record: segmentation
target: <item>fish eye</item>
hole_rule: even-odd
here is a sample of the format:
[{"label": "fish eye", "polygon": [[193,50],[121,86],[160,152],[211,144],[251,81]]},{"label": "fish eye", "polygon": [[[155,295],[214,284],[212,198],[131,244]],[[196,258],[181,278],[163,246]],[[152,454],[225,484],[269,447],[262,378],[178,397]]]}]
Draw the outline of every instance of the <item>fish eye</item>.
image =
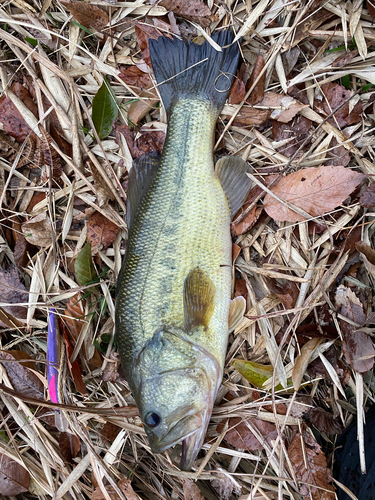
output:
[{"label": "fish eye", "polygon": [[150,427],[156,427],[160,424],[161,420],[161,417],[156,413],[152,413],[154,412],[146,414],[145,419],[145,423]]}]

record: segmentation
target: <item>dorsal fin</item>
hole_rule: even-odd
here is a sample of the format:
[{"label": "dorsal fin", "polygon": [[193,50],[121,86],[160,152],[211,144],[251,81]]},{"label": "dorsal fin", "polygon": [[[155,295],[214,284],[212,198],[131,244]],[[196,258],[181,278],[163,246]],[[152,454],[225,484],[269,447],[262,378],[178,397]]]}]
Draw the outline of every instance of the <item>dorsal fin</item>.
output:
[{"label": "dorsal fin", "polygon": [[251,187],[252,182],[246,173],[250,171],[249,164],[239,157],[235,156],[226,156],[219,159],[215,166],[215,173],[221,184],[228,199],[231,212],[232,219],[241,207]]},{"label": "dorsal fin", "polygon": [[185,327],[188,332],[192,330],[195,327],[202,325],[207,328],[213,314],[215,306],[215,286],[212,281],[206,273],[198,267],[190,271],[185,280],[183,297],[184,303]]},{"label": "dorsal fin", "polygon": [[142,199],[144,195],[147,191],[155,177],[160,164],[160,154],[156,151],[145,154],[136,160],[134,162],[129,174],[129,186],[127,196],[127,223],[128,229],[130,228],[135,215]]}]

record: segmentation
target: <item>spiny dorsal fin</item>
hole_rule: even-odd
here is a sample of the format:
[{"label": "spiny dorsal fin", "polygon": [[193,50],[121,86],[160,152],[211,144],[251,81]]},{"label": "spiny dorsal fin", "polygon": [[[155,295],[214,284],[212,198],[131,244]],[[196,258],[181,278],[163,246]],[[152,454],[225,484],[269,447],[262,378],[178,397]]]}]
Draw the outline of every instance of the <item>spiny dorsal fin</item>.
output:
[{"label": "spiny dorsal fin", "polygon": [[228,319],[228,327],[229,333],[235,330],[235,329],[239,324],[242,319],[246,309],[246,302],[243,296],[239,296],[230,301],[230,305]]},{"label": "spiny dorsal fin", "polygon": [[184,303],[185,327],[188,332],[192,330],[195,327],[202,325],[207,329],[214,311],[215,305],[214,301],[215,297],[215,286],[207,274],[199,268],[196,268],[190,271],[185,280],[183,297]]},{"label": "spiny dorsal fin", "polygon": [[234,216],[241,207],[251,187],[252,182],[246,174],[250,170],[247,162],[236,156],[226,156],[219,159],[215,167],[215,173],[221,184],[228,199],[231,212],[232,219]]},{"label": "spiny dorsal fin", "polygon": [[157,150],[142,156],[138,159],[134,161],[133,165],[129,173],[129,186],[127,196],[127,225],[129,229],[142,199],[144,195],[147,191],[156,175],[160,162],[160,156]]}]

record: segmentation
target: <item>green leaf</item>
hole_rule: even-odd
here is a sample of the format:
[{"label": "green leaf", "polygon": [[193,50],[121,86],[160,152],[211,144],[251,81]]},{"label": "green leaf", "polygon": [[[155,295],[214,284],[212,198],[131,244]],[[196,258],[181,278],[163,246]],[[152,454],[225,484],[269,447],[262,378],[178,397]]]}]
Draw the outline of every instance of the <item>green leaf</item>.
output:
[{"label": "green leaf", "polygon": [[374,84],[370,83],[365,85],[362,87],[362,92],[368,92],[368,91],[373,85]]},{"label": "green leaf", "polygon": [[81,286],[86,286],[91,283],[96,279],[96,275],[92,260],[91,249],[91,244],[89,241],[82,249],[78,255],[75,262],[75,272],[77,280]]},{"label": "green leaf", "polygon": [[[265,365],[245,360],[235,359],[233,361],[233,365],[240,374],[253,385],[258,388],[262,389],[265,382],[272,377],[273,373],[273,365]],[[280,383],[275,388],[276,391],[285,391]],[[292,386],[292,382],[289,378],[288,383],[288,387]]]},{"label": "green leaf", "polygon": [[105,138],[112,132],[112,124],[118,115],[118,108],[113,91],[105,78],[103,83],[94,98],[92,104],[92,118],[98,135],[101,140]]},{"label": "green leaf", "polygon": [[342,85],[344,86],[346,90],[349,90],[350,86],[350,75],[346,75],[342,77],[341,82],[342,80]]},{"label": "green leaf", "polygon": [[25,37],[25,41],[29,42],[31,45],[36,46],[38,45],[38,41],[36,39],[28,37]]},{"label": "green leaf", "polygon": [[81,29],[83,30],[90,35],[93,35],[92,31],[91,31],[86,27],[74,20],[72,20],[72,23],[77,26]]}]

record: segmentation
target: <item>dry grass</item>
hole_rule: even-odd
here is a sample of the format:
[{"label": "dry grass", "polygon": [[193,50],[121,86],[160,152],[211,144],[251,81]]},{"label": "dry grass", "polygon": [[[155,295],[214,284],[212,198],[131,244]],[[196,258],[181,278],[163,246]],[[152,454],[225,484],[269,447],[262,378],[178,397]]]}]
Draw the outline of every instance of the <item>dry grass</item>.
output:
[{"label": "dry grass", "polygon": [[[83,289],[77,281],[71,263],[86,242],[85,222],[95,210],[121,229],[107,250],[98,251],[95,263],[99,272],[109,271],[83,306],[83,324],[72,356],[79,355],[88,395],[82,397],[74,388],[66,358],[59,369],[63,381],[61,402],[77,408],[61,411],[68,431],[79,438],[81,447],[72,465],[64,461],[58,441],[58,430],[42,419],[41,408],[29,401],[2,393],[3,431],[11,440],[0,440],[0,451],[23,465],[31,474],[30,492],[18,498],[90,499],[95,488],[99,498],[115,498],[115,490],[121,499],[189,499],[190,480],[197,480],[203,498],[253,499],[304,498],[287,454],[287,442],[303,423],[302,412],[295,411],[296,394],[275,392],[274,386],[290,377],[299,349],[297,329],[308,317],[320,327],[325,322],[336,327],[335,344],[341,350],[341,324],[334,301],[335,290],[340,281],[361,291],[367,316],[373,311],[371,269],[351,250],[337,245],[340,234],[349,241],[355,228],[361,228],[360,239],[371,244],[374,227],[374,209],[364,210],[356,200],[314,220],[320,234],[311,233],[311,222],[281,223],[263,215],[249,231],[233,239],[241,249],[234,266],[237,278],[245,279],[248,313],[230,339],[224,378],[203,450],[192,473],[178,470],[178,447],[158,456],[152,455],[139,418],[118,408],[135,405],[125,380],[103,381],[103,375],[114,362],[113,345],[114,288],[126,242],[125,206],[126,170],[132,161],[132,154],[123,135],[117,143],[114,132],[101,142],[93,131],[90,106],[105,77],[109,80],[117,99],[120,123],[128,124],[127,110],[135,98],[147,103],[149,99],[119,78],[119,64],[145,66],[136,40],[134,22],[168,15],[165,8],[157,4],[150,6],[146,1],[109,3],[95,1],[88,5],[98,5],[110,15],[110,23],[92,36],[78,26],[65,6],[54,0],[14,0],[0,3],[0,91],[12,101],[32,130],[42,138],[41,125],[48,130],[50,112],[54,110],[70,148],[70,155],[51,139],[49,144],[58,152],[64,169],[59,184],[39,171],[17,167],[22,154],[16,145],[16,156],[0,159],[0,183],[3,233],[0,237],[0,263],[5,268],[14,261],[14,234],[21,229],[15,223],[48,210],[54,241],[31,254],[21,276],[29,293],[27,317],[18,329],[6,329],[2,334],[2,349],[18,349],[38,360],[35,370],[45,383],[45,371],[47,311],[53,305],[64,320],[69,299]],[[369,13],[360,2],[325,1],[311,9],[313,2],[269,0],[250,2],[216,2],[207,1],[216,18],[210,29],[232,25],[242,40],[242,54],[252,69],[259,54],[265,58],[265,90],[285,94],[292,85],[299,85],[300,101],[309,103],[298,113],[312,121],[312,129],[298,142],[299,152],[286,156],[282,152],[290,139],[275,141],[269,121],[262,127],[236,125],[243,103],[226,106],[219,120],[217,142],[221,153],[238,154],[254,167],[254,182],[264,187],[268,172],[290,172],[296,169],[326,164],[334,137],[350,156],[349,166],[370,176],[375,176],[372,99],[375,87],[362,91],[364,85],[375,84],[374,27]],[[372,372],[363,376],[351,370],[344,389],[331,363],[323,355],[330,343],[326,338],[315,354],[323,360],[332,380],[315,377],[300,392],[312,408],[321,402],[346,426],[357,409],[362,414],[363,399],[374,401]],[[321,85],[347,77],[352,96],[348,106],[361,102],[365,111],[358,123],[344,127],[327,119],[312,106],[322,99]],[[225,440],[227,426],[218,431],[217,426],[234,416],[247,421],[255,436],[249,416],[275,424],[279,437],[269,442],[260,434],[263,450],[252,452],[230,446]],[[275,366],[274,376],[255,399],[254,389],[230,364],[235,357]],[[270,288],[269,277],[294,284],[299,292],[294,305],[289,310]],[[34,90],[39,120],[10,88],[13,82],[25,79]],[[166,118],[163,108],[152,107],[139,122],[150,130],[165,131]],[[203,31],[197,24],[177,17],[180,32],[193,38]],[[99,365],[89,364],[95,339],[102,341],[102,335],[107,335]],[[316,433],[327,456],[334,448],[334,436]],[[108,422],[122,430],[110,441],[103,436],[102,428]],[[345,46],[358,52],[342,66],[332,64],[341,55],[346,54]],[[129,478],[137,497],[120,489],[117,482],[124,477]],[[34,206],[31,214],[26,211],[32,197],[39,192],[48,195]],[[278,415],[275,408],[285,402],[288,414]],[[4,369],[2,383],[13,388]],[[348,271],[353,264],[359,264],[355,276]],[[37,48],[27,42],[27,38],[39,41]],[[174,27],[177,21],[171,14],[168,22]],[[245,98],[251,94],[258,81],[254,81]],[[47,107],[43,107],[44,96],[50,101]]]}]

